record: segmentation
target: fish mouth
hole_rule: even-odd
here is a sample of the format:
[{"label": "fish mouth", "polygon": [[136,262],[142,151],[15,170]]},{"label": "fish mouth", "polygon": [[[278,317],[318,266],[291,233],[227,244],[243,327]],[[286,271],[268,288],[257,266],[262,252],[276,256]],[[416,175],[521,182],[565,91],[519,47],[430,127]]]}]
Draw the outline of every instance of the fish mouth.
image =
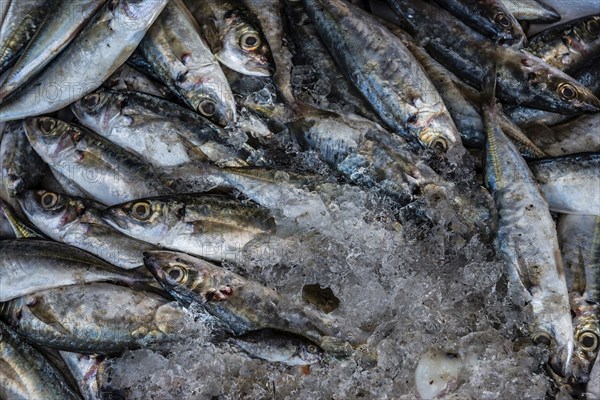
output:
[{"label": "fish mouth", "polygon": [[113,227],[119,229],[127,229],[127,224],[124,220],[125,214],[122,210],[109,208],[102,211],[100,214],[101,219],[108,224]]},{"label": "fish mouth", "polygon": [[164,272],[160,267],[159,263],[155,256],[154,256],[149,252],[143,252],[143,260],[144,264],[149,271],[153,274],[158,281],[162,283],[165,277],[166,276]]},{"label": "fish mouth", "polygon": [[570,366],[573,355],[573,345],[565,345],[555,350],[553,355],[549,358],[548,365],[554,373],[562,377],[567,377],[570,371]]}]

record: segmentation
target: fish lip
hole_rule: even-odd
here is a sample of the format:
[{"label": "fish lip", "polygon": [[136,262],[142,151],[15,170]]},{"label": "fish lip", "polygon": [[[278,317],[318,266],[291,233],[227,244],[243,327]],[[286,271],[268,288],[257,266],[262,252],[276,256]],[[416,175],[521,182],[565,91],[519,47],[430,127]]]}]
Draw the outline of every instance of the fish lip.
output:
[{"label": "fish lip", "polygon": [[100,216],[103,221],[112,226],[116,228],[125,229],[127,228],[127,224],[119,218],[118,219],[119,214],[123,212],[117,209],[108,208],[100,212]]}]

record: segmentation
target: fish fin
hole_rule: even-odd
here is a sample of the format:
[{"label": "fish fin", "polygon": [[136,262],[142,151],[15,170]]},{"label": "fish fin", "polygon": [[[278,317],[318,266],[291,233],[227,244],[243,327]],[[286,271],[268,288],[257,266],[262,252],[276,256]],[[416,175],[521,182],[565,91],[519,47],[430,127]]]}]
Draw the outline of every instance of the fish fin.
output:
[{"label": "fish fin", "polygon": [[486,73],[483,79],[482,94],[481,103],[492,109],[496,108],[495,107],[496,83],[496,77],[497,67],[495,62]]}]

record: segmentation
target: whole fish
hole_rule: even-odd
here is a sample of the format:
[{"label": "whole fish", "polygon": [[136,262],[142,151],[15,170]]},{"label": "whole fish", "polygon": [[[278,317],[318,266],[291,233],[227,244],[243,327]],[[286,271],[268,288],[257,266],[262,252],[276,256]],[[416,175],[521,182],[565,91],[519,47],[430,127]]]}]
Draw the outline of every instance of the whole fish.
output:
[{"label": "whole fish", "polygon": [[24,192],[19,199],[24,212],[32,223],[45,234],[52,239],[84,250],[120,268],[129,269],[134,269],[143,265],[142,252],[155,249],[152,245],[128,237],[108,226],[101,218],[103,206],[91,200],[41,190]]},{"label": "whole fish", "polygon": [[51,2],[44,0],[28,0],[26,1],[2,1],[2,8],[6,10],[0,31],[0,73],[4,72],[14,63],[21,53],[23,49],[32,38],[46,15],[47,7]]},{"label": "whole fish", "polygon": [[102,374],[106,367],[105,357],[101,355],[87,355],[64,351],[59,351],[60,355],[63,359],[76,382],[79,389],[83,395],[85,400],[101,400],[100,390],[102,385]]},{"label": "whole fish", "polygon": [[285,39],[283,11],[282,13],[283,0],[242,0],[242,2],[259,21],[261,30],[265,37],[271,50],[275,67],[275,71],[273,77],[282,101],[289,105],[295,105],[295,99],[292,90],[291,78],[292,62],[292,56],[287,42]]},{"label": "whole fish", "polygon": [[186,252],[214,260],[233,260],[241,258],[245,244],[260,236],[274,233],[276,228],[273,218],[267,210],[255,204],[217,195],[195,194],[197,195],[179,195],[141,199],[110,207],[103,212],[102,217],[108,224],[124,234],[143,241],[163,247]]},{"label": "whole fish", "polygon": [[231,340],[235,345],[243,350],[252,357],[261,359],[266,361],[282,363],[287,365],[296,366],[308,365],[320,362],[323,358],[323,351],[317,346],[300,336],[290,334],[267,329],[251,332]]},{"label": "whole fish", "polygon": [[2,364],[0,371],[0,395],[3,399],[18,400],[74,399],[82,399],[79,395],[70,388],[60,371],[38,351],[9,328],[4,322],[0,322],[0,360]]},{"label": "whole fish", "polygon": [[145,35],[147,30],[160,13],[168,0],[109,0],[105,6],[98,12],[83,31],[45,68],[43,72],[30,81],[27,87],[17,93],[0,106],[0,120],[13,120],[52,112],[60,109],[98,88],[121,65],[125,62]]},{"label": "whole fish", "polygon": [[150,29],[139,47],[141,53],[164,83],[182,99],[189,107],[220,125],[225,126],[236,120],[236,109],[231,90],[217,60],[213,55],[208,45],[199,33],[199,28],[195,20],[181,0],[174,0],[169,2],[164,11]]},{"label": "whole fish", "polygon": [[539,124],[533,125],[526,129],[526,135],[541,149],[549,156],[559,156],[587,152],[600,152],[600,136],[596,130],[600,123],[600,113],[589,115],[583,115],[569,121],[549,127]]},{"label": "whole fish", "polygon": [[460,135],[438,92],[418,62],[400,40],[371,15],[340,0],[304,0],[306,11],[333,57],[349,79],[365,97],[377,112],[379,116],[394,132],[416,138],[425,146],[446,150],[455,146],[460,146]]},{"label": "whole fish", "polygon": [[43,177],[48,171],[47,167],[32,147],[25,134],[23,125],[23,121],[14,121],[6,124],[0,144],[1,181],[0,186],[0,197],[6,201],[22,216],[21,210],[15,197],[20,191],[35,188],[41,183]]},{"label": "whole fish", "polygon": [[510,104],[518,104],[564,114],[575,114],[585,112],[595,112],[600,110],[600,101],[590,91],[565,73],[523,50],[517,50],[488,42],[483,36],[472,30],[448,13],[423,0],[386,0],[390,6],[401,19],[403,27],[417,39],[431,55],[468,84],[481,88],[486,73],[493,65],[498,64],[497,74],[498,98]]},{"label": "whole fish", "polygon": [[38,239],[0,240],[0,247],[2,254],[0,276],[0,283],[2,287],[0,294],[0,302],[6,301],[42,290],[64,286],[96,282],[113,282],[136,286],[153,281],[145,274],[119,269],[94,256],[76,248],[60,243]]},{"label": "whole fish", "polygon": [[600,55],[600,15],[593,15],[576,19],[560,25],[553,26],[545,30],[538,33],[530,38],[527,51],[563,71],[572,72],[590,60],[592,60]]},{"label": "whole fish", "polygon": [[91,354],[117,354],[127,350],[174,340],[182,329],[185,310],[160,296],[142,291],[136,291],[126,287],[105,283],[94,283],[85,285],[75,285],[41,291],[3,303],[0,307],[1,316],[22,336],[33,343],[61,350]]},{"label": "whole fish", "polygon": [[139,93],[107,91],[93,93],[74,103],[71,108],[81,123],[115,144],[136,155],[157,168],[170,167],[205,161],[210,161],[218,165],[239,167],[246,166],[253,156],[259,158],[258,152],[247,145],[241,145],[239,151],[227,143],[230,137],[226,132],[206,119],[186,108],[165,100]]},{"label": "whole fish", "polygon": [[158,175],[151,167],[126,151],[84,128],[48,117],[39,117],[26,120],[24,124],[28,139],[36,151],[46,163],[73,182],[90,197],[102,203],[110,205],[137,198],[168,193],[170,192]]},{"label": "whole fish", "polygon": [[571,363],[571,375],[576,383],[588,383],[592,367],[600,349],[600,216],[565,214],[559,217],[557,229],[570,296],[571,308],[574,316],[573,321],[575,340],[574,356]]},{"label": "whole fish", "polygon": [[[526,163],[510,140],[506,137],[496,122],[496,107],[492,93],[489,104],[483,104],[483,114],[487,137],[485,175],[487,185],[493,195],[499,214],[498,229],[496,243],[499,254],[506,262],[508,269],[508,276],[515,289],[520,291],[519,296],[524,296],[532,309],[533,317],[530,329],[531,335],[535,343],[549,346],[551,351],[550,365],[555,372],[565,377],[572,356],[574,341],[568,293],[555,227],[545,199]],[[489,73],[489,84],[492,89],[495,74]]]},{"label": "whole fish", "polygon": [[513,16],[518,20],[523,21],[527,21],[533,23],[551,23],[559,21],[561,18],[560,14],[554,9],[540,0],[502,0],[502,2]]},{"label": "whole fish", "polygon": [[67,0],[60,0],[53,8],[40,25],[31,41],[24,49],[21,55],[0,86],[0,101],[13,93],[25,84],[46,66],[71,42],[106,1],[102,0],[79,0],[75,2]]},{"label": "whole fish", "polygon": [[542,191],[552,211],[571,214],[600,215],[600,153],[586,153],[539,160],[529,162],[529,167],[535,178],[540,185]]},{"label": "whole fish", "polygon": [[214,55],[221,63],[229,68],[242,74],[253,76],[271,76],[275,70],[273,59],[269,45],[260,28],[260,23],[241,3],[227,0],[210,0],[204,1],[184,0],[186,4],[198,23],[203,36],[210,46]]},{"label": "whole fish", "polygon": [[499,43],[521,47],[526,40],[525,34],[517,20],[500,0],[487,0],[483,1],[469,0],[436,0],[436,2],[459,18],[473,29]]},{"label": "whole fish", "polygon": [[145,253],[145,264],[168,292],[184,307],[189,307],[193,303],[197,303],[224,324],[236,337],[258,329],[268,328],[300,335],[319,344],[327,335],[336,337],[341,335],[331,317],[309,306],[291,306],[274,290],[209,263],[201,259],[184,254],[166,251],[157,251]]}]

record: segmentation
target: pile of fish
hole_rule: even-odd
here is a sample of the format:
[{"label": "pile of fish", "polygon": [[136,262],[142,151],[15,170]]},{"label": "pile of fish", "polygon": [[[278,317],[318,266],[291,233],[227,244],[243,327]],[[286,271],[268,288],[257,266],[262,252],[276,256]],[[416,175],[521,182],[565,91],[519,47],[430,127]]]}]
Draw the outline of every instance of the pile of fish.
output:
[{"label": "pile of fish", "polygon": [[[465,342],[432,342],[397,380],[402,345],[412,347],[409,323],[401,339],[391,343],[392,332],[402,330],[402,314],[434,301],[462,303],[425,284],[414,304],[396,302],[422,269],[461,265],[453,274],[457,280],[467,268],[495,271],[482,282],[463,283],[465,295],[479,284],[494,297],[464,298],[465,304],[488,313],[464,324],[461,336],[506,343],[506,353],[537,360],[528,367],[545,397],[600,399],[600,99],[600,13],[564,22],[527,37],[529,23],[556,23],[562,16],[538,0],[387,0],[388,12],[376,14],[366,1],[324,0],[80,0],[0,2],[0,120],[3,125],[0,146],[0,383],[0,399],[69,399],[140,398],[116,389],[119,361],[133,354],[176,354],[178,346],[200,336],[197,354],[234,354],[269,366],[283,388],[258,391],[257,381],[233,394],[223,385],[200,390],[191,386],[151,398],[314,398],[314,394],[295,395],[294,367],[307,386],[324,389],[343,377],[335,368],[352,368],[357,387],[324,398],[438,398],[477,384],[480,391],[474,398],[512,398],[508,386],[491,395],[492,383],[470,381],[468,372],[481,358]],[[423,330],[442,337],[441,320],[430,319]],[[373,374],[385,370],[390,381],[384,385]],[[490,311],[499,304],[513,322]],[[373,277],[351,286],[351,275]],[[231,375],[251,374],[239,366]]]}]

